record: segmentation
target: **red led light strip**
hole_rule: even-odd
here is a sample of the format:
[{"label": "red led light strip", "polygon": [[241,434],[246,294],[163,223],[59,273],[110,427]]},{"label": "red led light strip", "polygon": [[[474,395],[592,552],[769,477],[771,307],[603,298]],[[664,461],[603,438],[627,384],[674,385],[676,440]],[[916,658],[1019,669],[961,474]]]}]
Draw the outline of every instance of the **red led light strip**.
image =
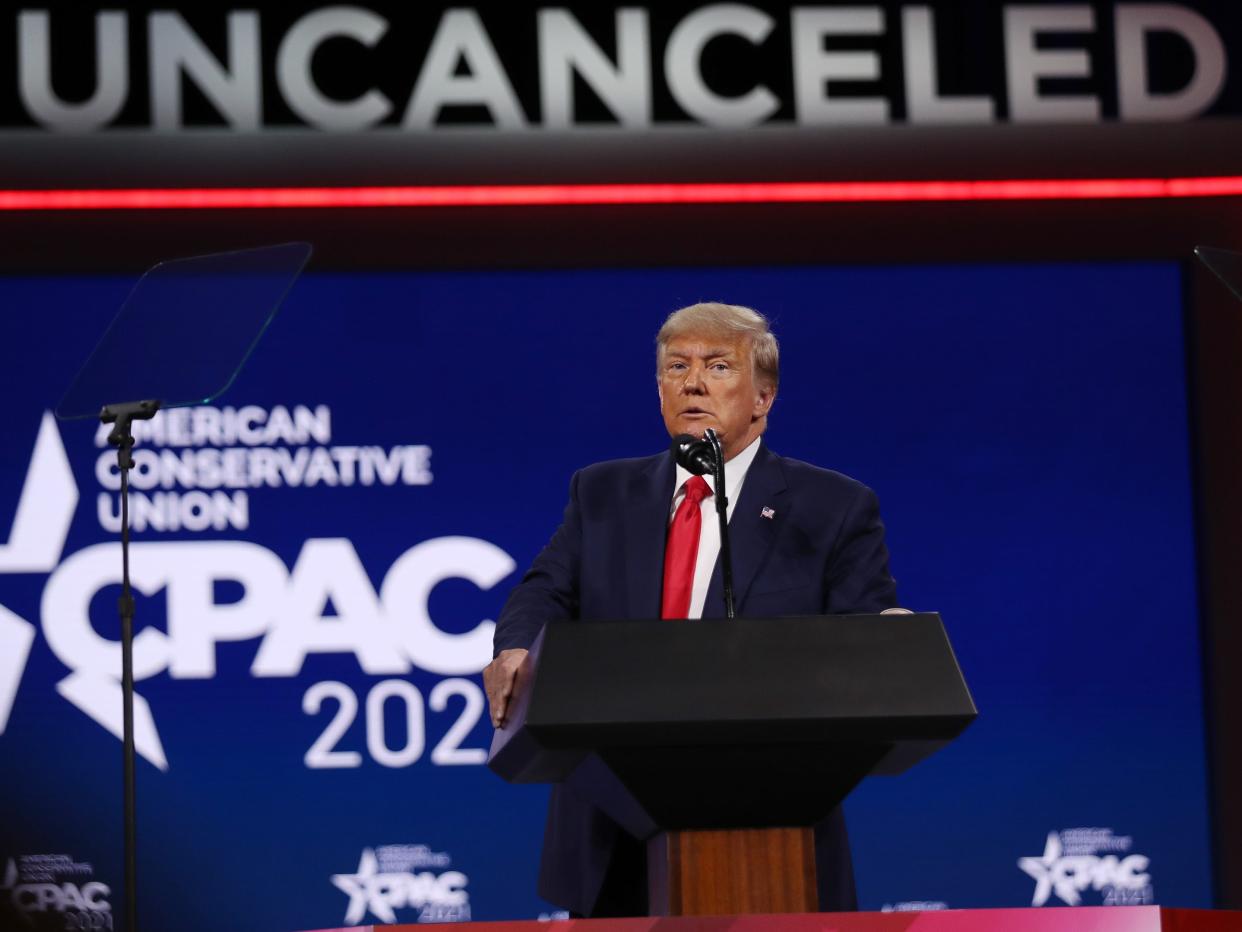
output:
[{"label": "red led light strip", "polygon": [[350,187],[28,190],[0,190],[0,211],[90,210],[350,208],[405,207],[462,207],[784,203],[858,203],[1129,199],[1242,196],[1242,176],[1186,178],[1076,179],[933,181],[790,182]]}]

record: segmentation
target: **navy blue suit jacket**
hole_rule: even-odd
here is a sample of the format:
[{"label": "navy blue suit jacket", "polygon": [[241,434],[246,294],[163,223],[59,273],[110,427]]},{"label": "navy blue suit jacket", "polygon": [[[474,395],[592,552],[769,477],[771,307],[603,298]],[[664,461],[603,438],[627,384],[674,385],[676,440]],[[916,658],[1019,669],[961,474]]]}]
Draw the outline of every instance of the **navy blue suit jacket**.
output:
[{"label": "navy blue suit jacket", "polygon": [[[895,606],[896,598],[876,497],[867,487],[841,474],[773,454],[762,443],[744,481],[729,523],[738,615],[769,616],[867,613]],[[509,598],[496,625],[494,651],[529,647],[546,621],[570,619],[651,619],[660,617],[664,545],[677,472],[669,452],[650,457],[612,461],[587,466],[573,476],[563,522]],[[549,901],[585,915],[591,914],[622,830],[598,810],[562,786],[553,789],[540,873],[539,894]],[[853,909],[853,879],[843,821],[838,812],[816,831],[821,909]],[[702,617],[722,618],[725,612],[719,560],[710,582]]]}]

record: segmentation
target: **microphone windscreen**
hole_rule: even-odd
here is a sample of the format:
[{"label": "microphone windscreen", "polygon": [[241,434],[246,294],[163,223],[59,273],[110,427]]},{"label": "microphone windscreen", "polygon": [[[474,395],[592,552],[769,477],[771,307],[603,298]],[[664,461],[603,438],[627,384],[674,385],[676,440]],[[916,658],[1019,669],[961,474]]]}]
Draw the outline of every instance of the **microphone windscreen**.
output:
[{"label": "microphone windscreen", "polygon": [[710,443],[687,434],[683,434],[673,438],[670,448],[676,462],[685,469],[695,475],[704,475],[713,471],[715,456]]}]

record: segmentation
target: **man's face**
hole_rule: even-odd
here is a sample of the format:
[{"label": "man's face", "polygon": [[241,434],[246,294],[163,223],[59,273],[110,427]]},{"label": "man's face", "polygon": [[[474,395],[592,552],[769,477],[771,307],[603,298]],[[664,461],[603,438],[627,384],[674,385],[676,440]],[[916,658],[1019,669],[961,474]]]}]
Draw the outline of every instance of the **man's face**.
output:
[{"label": "man's face", "polygon": [[658,384],[663,418],[670,436],[689,434],[701,438],[707,428],[712,427],[720,436],[726,460],[732,458],[763,432],[774,395],[774,390],[756,381],[752,361],[750,336],[741,335],[716,335],[692,332],[668,341],[661,358]]}]

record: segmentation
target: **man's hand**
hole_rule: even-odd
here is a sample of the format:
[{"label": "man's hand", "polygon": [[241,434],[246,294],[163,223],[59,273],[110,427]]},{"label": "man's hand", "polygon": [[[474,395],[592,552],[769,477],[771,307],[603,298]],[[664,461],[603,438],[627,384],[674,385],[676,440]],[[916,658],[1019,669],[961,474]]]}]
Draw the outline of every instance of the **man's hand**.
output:
[{"label": "man's hand", "polygon": [[526,649],[509,649],[501,652],[483,671],[483,681],[489,703],[492,723],[494,728],[502,728],[506,722],[511,701],[516,699],[519,687],[518,672],[528,653]]}]

